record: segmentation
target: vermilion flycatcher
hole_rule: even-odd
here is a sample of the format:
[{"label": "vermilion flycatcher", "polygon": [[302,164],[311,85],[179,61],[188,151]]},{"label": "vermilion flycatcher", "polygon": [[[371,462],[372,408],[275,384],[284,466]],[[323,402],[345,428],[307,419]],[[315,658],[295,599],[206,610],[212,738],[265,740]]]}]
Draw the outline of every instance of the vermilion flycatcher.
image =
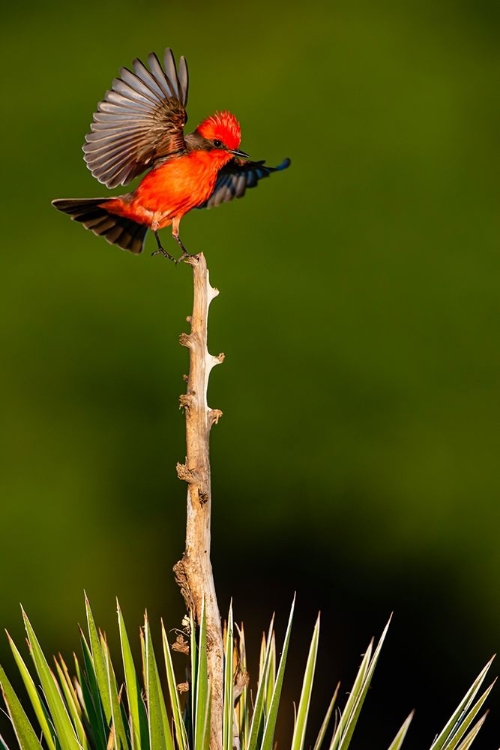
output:
[{"label": "vermilion flycatcher", "polygon": [[150,169],[133,192],[110,198],[78,199],[57,199],[52,202],[54,206],[108,241],[134,253],[142,252],[148,227],[155,235],[159,253],[175,260],[162,246],[158,234],[159,229],[171,225],[173,236],[182,250],[181,259],[189,255],[179,237],[180,219],[193,208],[208,208],[244,195],[247,188],[256,186],[260,179],[288,167],[291,161],[287,158],[277,167],[266,166],[264,161],[250,162],[248,155],[239,149],[241,138],[240,124],[233,114],[227,111],[219,112],[204,120],[192,133],[184,135],[183,130],[187,120],[188,71],[185,57],[180,57],[178,70],[171,50],[166,48],[162,67],[155,53],[148,56],[149,69],[137,58],[133,63],[133,72],[123,67],[97,109],[83,148],[87,165],[94,177],[110,188],[128,184],[135,176]]}]

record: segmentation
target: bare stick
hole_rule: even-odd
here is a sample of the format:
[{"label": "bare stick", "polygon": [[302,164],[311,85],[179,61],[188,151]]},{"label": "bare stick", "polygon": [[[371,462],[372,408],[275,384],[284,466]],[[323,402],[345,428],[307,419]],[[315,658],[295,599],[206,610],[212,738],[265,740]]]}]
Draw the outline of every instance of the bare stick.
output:
[{"label": "bare stick", "polygon": [[175,576],[188,609],[193,611],[198,625],[201,619],[203,600],[206,614],[208,671],[212,694],[210,750],[222,750],[223,698],[223,648],[221,624],[210,557],[211,482],[209,452],[209,438],[212,425],[218,421],[223,412],[210,409],[207,403],[207,392],[210,370],[224,360],[223,353],[216,357],[209,354],[207,347],[208,310],[211,300],[218,295],[218,291],[210,286],[209,275],[204,254],[185,259],[193,268],[194,291],[193,312],[190,318],[191,332],[180,336],[180,343],[189,349],[190,365],[186,394],[181,396],[180,403],[185,410],[187,451],[186,463],[177,465],[178,477],[188,483],[186,545],[182,559],[174,566]]}]

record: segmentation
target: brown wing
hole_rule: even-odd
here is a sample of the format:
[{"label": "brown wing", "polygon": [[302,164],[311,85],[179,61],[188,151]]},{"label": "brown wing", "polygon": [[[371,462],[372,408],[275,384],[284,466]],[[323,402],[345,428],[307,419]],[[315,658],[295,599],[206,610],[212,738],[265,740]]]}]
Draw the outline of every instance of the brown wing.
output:
[{"label": "brown wing", "polygon": [[85,160],[94,177],[110,188],[120,185],[125,185],[159,159],[181,151],[185,148],[183,128],[187,120],[186,109],[188,90],[188,72],[185,58],[180,56],[178,72],[172,52],[168,47],[164,54],[164,69],[153,52],[148,57],[149,70],[138,58],[133,63],[133,72],[124,67],[120,71],[120,77],[114,80],[111,90],[107,91],[104,99],[99,105],[84,146]]},{"label": "brown wing", "polygon": [[281,171],[289,167],[290,163],[290,159],[285,159],[276,167],[267,166],[263,160],[255,162],[249,161],[243,161],[239,159],[233,159],[220,170],[212,195],[203,203],[197,206],[197,208],[210,208],[243,196],[248,188],[256,187],[259,180],[269,176],[272,172]]}]

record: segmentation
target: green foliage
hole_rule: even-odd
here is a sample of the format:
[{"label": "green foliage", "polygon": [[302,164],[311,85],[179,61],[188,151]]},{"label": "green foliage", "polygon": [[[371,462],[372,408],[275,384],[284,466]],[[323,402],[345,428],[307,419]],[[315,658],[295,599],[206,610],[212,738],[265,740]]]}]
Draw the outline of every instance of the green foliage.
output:
[{"label": "green foliage", "polygon": [[[72,680],[62,656],[54,659],[54,669],[49,666],[27,617],[23,612],[29,649],[36,675],[35,682],[18,650],[9,636],[9,642],[39,726],[32,724],[4,671],[0,667],[0,688],[21,750],[210,750],[210,684],[207,666],[207,631],[204,611],[199,630],[191,617],[184,636],[178,638],[177,649],[189,654],[191,676],[186,699],[181,700],[171,657],[171,648],[162,622],[161,634],[165,665],[165,676],[155,656],[150,625],[147,615],[141,633],[143,690],[139,682],[122,613],[118,605],[118,622],[122,657],[119,667],[125,683],[118,683],[105,635],[96,627],[89,602],[85,599],[89,638],[81,633],[82,659],[75,658],[75,675]],[[281,653],[277,660],[273,621],[262,642],[256,694],[253,700],[246,668],[246,651],[244,630],[235,626],[231,606],[224,636],[224,708],[221,738],[223,750],[271,750],[276,742],[275,731],[290,640],[294,608],[293,603]],[[337,685],[313,750],[348,750],[389,626],[388,622],[377,645],[369,644],[343,710],[337,708],[339,689]],[[491,660],[480,673],[429,750],[469,750],[486,717],[477,718],[493,685],[479,693],[491,664]],[[304,750],[319,641],[320,620],[318,615],[310,645],[291,743],[291,750]],[[410,713],[388,749],[401,749],[412,718]],[[329,725],[336,710],[336,722],[328,743]],[[1,750],[9,750],[2,738]]]}]

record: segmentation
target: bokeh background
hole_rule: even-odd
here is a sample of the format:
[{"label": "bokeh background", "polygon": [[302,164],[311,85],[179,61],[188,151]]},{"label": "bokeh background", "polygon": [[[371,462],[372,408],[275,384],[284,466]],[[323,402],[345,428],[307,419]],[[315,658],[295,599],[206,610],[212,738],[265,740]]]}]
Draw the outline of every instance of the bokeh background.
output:
[{"label": "bokeh background", "polygon": [[[317,726],[338,678],[346,692],[371,635],[379,635],[391,611],[395,616],[353,748],[386,748],[410,709],[417,709],[407,749],[426,748],[485,661],[500,648],[500,449],[499,54],[500,5],[486,0],[382,0],[229,3],[87,0],[86,4],[27,0],[2,12],[2,250],[0,260],[2,465],[1,470],[0,623],[22,642],[21,600],[46,650],[69,655],[78,645],[77,623],[84,621],[83,588],[89,593],[96,618],[116,645],[114,595],[118,595],[131,631],[139,628],[144,608],[174,628],[184,613],[170,570],[184,548],[185,487],[176,480],[175,462],[184,458],[183,416],[177,407],[188,355],[177,343],[191,305],[191,273],[148,253],[138,258],[112,247],[50,207],[51,198],[106,195],[83,164],[81,146],[95,107],[121,66],[167,46],[188,58],[191,73],[190,126],[220,107],[234,111],[242,122],[244,150],[273,164],[289,155],[292,168],[266,181],[240,201],[185,218],[181,233],[188,249],[207,253],[213,283],[222,291],[210,314],[211,351],[226,351],[226,363],[211,374],[210,403],[225,413],[212,435],[214,509],[213,558],[222,611],[233,597],[237,618],[243,620],[254,649],[274,610],[282,635],[294,590],[299,599],[279,746],[285,747],[314,618],[322,610],[321,650],[313,721]],[[499,689],[489,699],[492,711],[477,747],[497,748],[500,740]],[[3,640],[0,662],[16,672]]]}]

